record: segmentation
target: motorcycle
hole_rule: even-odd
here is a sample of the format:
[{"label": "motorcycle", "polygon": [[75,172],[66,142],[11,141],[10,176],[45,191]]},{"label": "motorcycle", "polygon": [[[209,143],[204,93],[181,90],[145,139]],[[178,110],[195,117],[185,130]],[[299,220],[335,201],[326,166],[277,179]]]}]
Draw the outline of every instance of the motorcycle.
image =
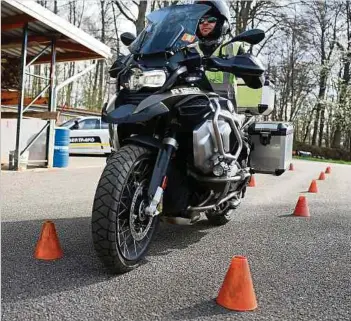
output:
[{"label": "motorcycle", "polygon": [[242,41],[255,46],[266,37],[262,30],[254,29],[240,33],[222,46],[220,57],[207,57],[200,55],[196,47],[196,30],[200,19],[211,7],[201,4],[171,6],[148,14],[148,24],[138,37],[126,32],[121,37],[123,43],[129,47],[130,54],[117,60],[110,70],[110,75],[117,80],[117,92],[102,108],[102,119],[110,124],[110,141],[115,151],[108,159],[97,186],[92,211],[92,235],[96,253],[107,268],[116,273],[124,273],[137,267],[143,259],[156,232],[161,218],[184,218],[194,225],[203,212],[211,224],[219,226],[228,223],[245,194],[246,188],[253,170],[250,166],[251,146],[247,128],[255,119],[255,115],[236,113],[235,100],[224,98],[215,93],[205,75],[206,70],[229,72],[241,77],[250,88],[259,88],[263,86],[265,69],[257,58],[248,53],[232,57],[224,56],[222,47],[232,42]]}]

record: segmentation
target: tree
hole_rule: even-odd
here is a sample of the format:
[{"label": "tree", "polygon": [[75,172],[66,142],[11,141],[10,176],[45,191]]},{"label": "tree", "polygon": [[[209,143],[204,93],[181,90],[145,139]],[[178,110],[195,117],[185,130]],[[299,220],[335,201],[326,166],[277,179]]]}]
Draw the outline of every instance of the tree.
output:
[{"label": "tree", "polygon": [[[243,1],[237,0],[229,1],[229,5],[232,15],[232,31],[233,35],[237,35],[242,32],[254,28],[262,28],[266,34],[265,40],[254,48],[257,48],[256,52],[257,56],[262,50],[273,38],[278,29],[279,24],[282,22],[285,16],[282,5],[275,1],[267,1],[247,0]],[[283,8],[287,8],[291,5],[289,4]]]},{"label": "tree", "polygon": [[[115,0],[114,3],[125,18],[130,21],[135,25],[136,29],[136,33],[137,35],[144,29],[145,25],[145,20],[148,3],[149,2],[140,0],[139,2],[137,1],[128,2],[126,3],[119,1]],[[132,12],[133,9],[135,12],[135,8],[137,11],[137,18]],[[132,9],[128,9],[128,5],[132,5]]]},{"label": "tree", "polygon": [[[127,20],[132,22],[135,26],[136,30],[136,34],[139,35],[141,31],[145,28],[145,24],[146,16],[148,9],[148,1],[144,1],[142,0],[138,1],[132,0],[134,1],[125,2],[114,0],[114,3],[118,8],[121,13]],[[151,12],[159,8],[165,7],[176,4],[180,1],[162,1],[152,0],[150,3]],[[133,14],[136,10],[137,14]]]},{"label": "tree", "polygon": [[317,77],[318,77],[318,99],[314,109],[315,113],[313,128],[312,145],[317,145],[317,135],[318,137],[318,146],[322,146],[325,117],[325,110],[326,106],[325,102],[328,78],[329,80],[331,66],[330,61],[335,48],[335,41],[337,37],[338,25],[337,23],[341,8],[340,3],[330,3],[325,0],[323,1],[312,1],[307,2],[303,1],[304,7],[306,8],[305,15],[306,21],[309,21],[310,35],[309,39],[311,42],[311,50],[313,50],[320,64]]},{"label": "tree", "polygon": [[[349,89],[351,72],[350,68],[351,56],[351,10],[350,1],[348,0],[343,4],[343,17],[346,21],[346,31],[345,29],[347,43],[346,48],[339,42],[336,42],[337,46],[341,49],[341,54],[342,68],[339,73],[342,73],[342,77],[340,77],[339,98],[338,97],[339,106],[338,111],[335,118],[335,124],[336,126],[333,138],[332,147],[336,148],[340,148],[341,141],[342,135],[342,128],[348,125],[350,126],[350,123],[347,123],[348,118],[347,115],[347,106],[350,95]],[[351,129],[348,133],[351,138]]]}]

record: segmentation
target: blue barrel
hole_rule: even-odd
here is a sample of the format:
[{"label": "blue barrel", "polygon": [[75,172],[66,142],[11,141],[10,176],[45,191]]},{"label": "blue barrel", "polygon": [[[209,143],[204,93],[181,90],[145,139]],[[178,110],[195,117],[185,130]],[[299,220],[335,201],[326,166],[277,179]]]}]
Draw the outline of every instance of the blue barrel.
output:
[{"label": "blue barrel", "polygon": [[55,136],[54,151],[53,166],[56,167],[67,167],[68,165],[69,159],[69,155],[70,133],[70,129],[62,127],[60,127],[55,129]]}]

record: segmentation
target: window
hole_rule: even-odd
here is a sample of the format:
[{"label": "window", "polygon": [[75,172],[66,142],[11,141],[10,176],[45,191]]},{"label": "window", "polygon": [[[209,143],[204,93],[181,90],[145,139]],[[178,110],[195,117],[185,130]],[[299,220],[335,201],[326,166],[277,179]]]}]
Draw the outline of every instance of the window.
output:
[{"label": "window", "polygon": [[109,124],[105,122],[101,121],[101,129],[108,129],[109,128]]},{"label": "window", "polygon": [[81,121],[79,124],[79,129],[98,129],[100,128],[99,124],[99,120],[95,119],[88,119]]},{"label": "window", "polygon": [[72,128],[70,127],[74,125],[74,124],[77,119],[71,119],[65,122],[58,126],[61,127]]}]

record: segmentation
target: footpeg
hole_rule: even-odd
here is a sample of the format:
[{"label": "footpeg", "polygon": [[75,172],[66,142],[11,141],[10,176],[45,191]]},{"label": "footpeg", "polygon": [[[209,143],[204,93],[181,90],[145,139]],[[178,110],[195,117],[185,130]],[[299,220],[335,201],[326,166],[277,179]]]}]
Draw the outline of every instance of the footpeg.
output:
[{"label": "footpeg", "polygon": [[241,201],[241,199],[239,198],[235,198],[233,199],[228,202],[229,204],[229,208],[231,209],[235,209],[240,205]]},{"label": "footpeg", "polygon": [[201,213],[199,212],[195,212],[195,211],[191,213],[190,223],[192,224],[195,223],[201,219]]}]

